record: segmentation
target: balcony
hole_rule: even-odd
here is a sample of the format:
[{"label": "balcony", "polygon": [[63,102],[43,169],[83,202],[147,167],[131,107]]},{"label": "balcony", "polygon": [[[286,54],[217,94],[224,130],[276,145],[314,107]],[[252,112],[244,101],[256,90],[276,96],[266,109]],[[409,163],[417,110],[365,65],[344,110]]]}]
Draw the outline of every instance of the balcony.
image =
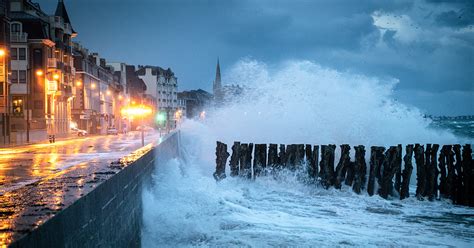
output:
[{"label": "balcony", "polygon": [[11,33],[10,38],[10,42],[15,43],[26,43],[28,39],[28,34],[23,32],[24,33]]},{"label": "balcony", "polygon": [[48,68],[57,68],[57,59],[55,58],[47,58],[47,62]]}]

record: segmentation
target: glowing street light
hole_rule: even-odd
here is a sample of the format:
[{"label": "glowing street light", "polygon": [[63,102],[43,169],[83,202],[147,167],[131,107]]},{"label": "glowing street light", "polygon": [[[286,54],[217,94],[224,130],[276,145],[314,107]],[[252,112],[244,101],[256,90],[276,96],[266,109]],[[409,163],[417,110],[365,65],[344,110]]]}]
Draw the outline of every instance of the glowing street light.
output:
[{"label": "glowing street light", "polygon": [[78,87],[82,86],[82,82],[80,81],[76,81],[76,86]]},{"label": "glowing street light", "polygon": [[53,75],[53,79],[56,80],[58,80],[60,77],[60,75],[56,73],[56,74]]},{"label": "glowing street light", "polygon": [[94,83],[91,84],[91,89],[95,89],[96,88],[96,84]]},{"label": "glowing street light", "polygon": [[106,93],[109,97],[111,95],[111,91],[109,90],[107,90]]},{"label": "glowing street light", "polygon": [[0,49],[0,57],[2,57],[6,55],[6,51],[4,49]]},{"label": "glowing street light", "polygon": [[137,117],[141,117],[142,122],[141,137],[142,142],[142,146],[144,146],[144,130],[145,128],[143,126],[143,117],[144,117],[152,113],[152,109],[149,107],[141,105],[142,106],[136,106],[123,108],[121,111],[122,115],[126,115],[130,118]]},{"label": "glowing street light", "polygon": [[36,75],[39,76],[43,76],[44,74],[43,70],[39,69],[37,70],[36,71]]}]

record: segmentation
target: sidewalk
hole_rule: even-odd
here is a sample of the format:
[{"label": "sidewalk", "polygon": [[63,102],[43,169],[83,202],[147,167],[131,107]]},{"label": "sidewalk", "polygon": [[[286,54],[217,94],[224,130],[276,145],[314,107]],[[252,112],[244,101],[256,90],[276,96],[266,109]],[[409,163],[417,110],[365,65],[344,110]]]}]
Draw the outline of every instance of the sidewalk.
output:
[{"label": "sidewalk", "polygon": [[[0,148],[12,148],[25,146],[39,144],[50,144],[49,139],[45,139],[45,140],[36,141],[27,143],[15,144],[0,144]],[[95,134],[84,136],[78,136],[75,134],[67,134],[66,136],[60,137],[55,138],[55,142],[68,140],[77,139],[81,139],[91,137],[100,136],[96,134]]]}]

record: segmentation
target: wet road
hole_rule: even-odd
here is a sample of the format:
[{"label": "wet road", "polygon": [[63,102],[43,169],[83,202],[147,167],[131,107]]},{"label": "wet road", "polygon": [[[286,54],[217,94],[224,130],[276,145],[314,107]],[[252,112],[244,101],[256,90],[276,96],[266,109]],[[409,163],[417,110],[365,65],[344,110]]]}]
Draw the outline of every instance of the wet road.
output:
[{"label": "wet road", "polygon": [[[131,132],[125,135],[109,136],[98,136],[81,138],[59,141],[53,144],[46,143],[10,148],[0,148],[0,195],[4,194],[20,187],[54,175],[72,166],[80,164],[87,165],[87,164],[108,163],[115,161],[141,147],[141,140],[139,132]],[[146,133],[145,140],[145,144],[156,142],[159,138],[159,133]]]}]

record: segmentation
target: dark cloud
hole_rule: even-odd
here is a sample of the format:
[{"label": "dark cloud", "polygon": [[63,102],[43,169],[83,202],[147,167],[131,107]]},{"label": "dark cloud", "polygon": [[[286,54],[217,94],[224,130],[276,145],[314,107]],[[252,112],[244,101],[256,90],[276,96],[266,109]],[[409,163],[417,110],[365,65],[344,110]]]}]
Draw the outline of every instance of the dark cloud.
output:
[{"label": "dark cloud", "polygon": [[453,10],[441,13],[436,18],[436,20],[439,24],[447,26],[458,27],[464,27],[469,26],[474,24],[474,8],[470,9],[465,9],[457,11],[453,11]]},{"label": "dark cloud", "polygon": [[[180,89],[202,88],[210,90],[217,56],[221,57],[221,65],[224,70],[242,57],[250,56],[271,64],[290,59],[309,59],[337,69],[354,71],[374,76],[399,78],[400,83],[396,89],[406,92],[429,92],[436,94],[455,91],[465,92],[464,96],[473,93],[474,43],[473,16],[474,1],[444,0],[413,1],[409,0],[391,1],[369,0],[352,1],[334,0],[330,1],[288,0],[235,0],[229,1],[205,0],[66,0],[74,27],[79,33],[77,38],[82,44],[110,60],[138,64],[153,64],[172,68],[179,77]],[[45,10],[51,13],[55,9],[56,0],[38,0]],[[375,25],[373,17],[374,13],[391,17],[381,26]]]}]

